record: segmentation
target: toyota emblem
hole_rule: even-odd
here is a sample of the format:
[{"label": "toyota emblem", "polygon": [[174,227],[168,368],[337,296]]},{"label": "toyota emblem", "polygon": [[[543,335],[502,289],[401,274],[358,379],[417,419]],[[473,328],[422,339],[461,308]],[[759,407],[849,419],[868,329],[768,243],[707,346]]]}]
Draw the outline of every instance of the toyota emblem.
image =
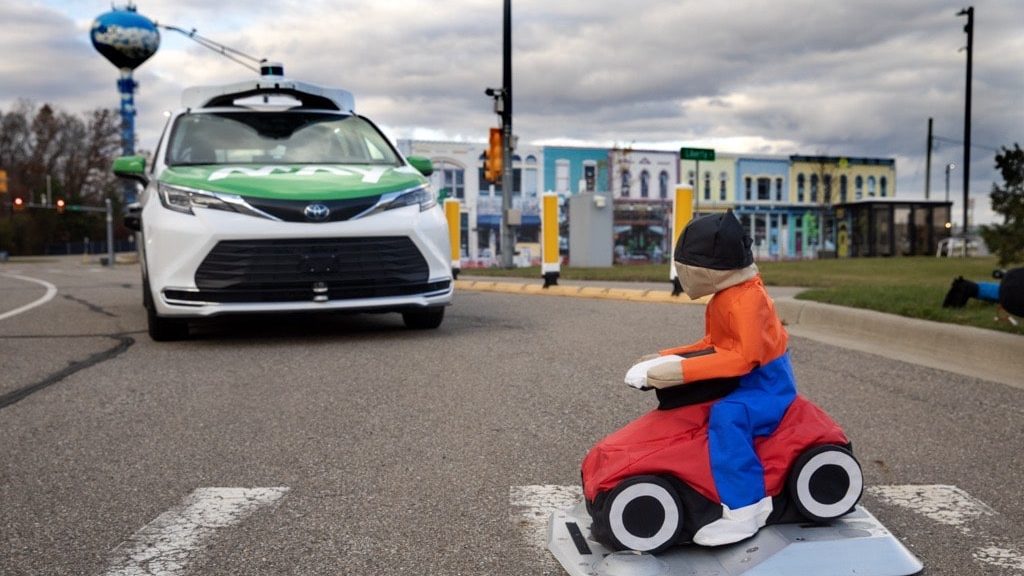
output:
[{"label": "toyota emblem", "polygon": [[320,222],[324,221],[329,217],[330,213],[329,207],[323,204],[318,203],[307,205],[304,211],[304,214],[309,221]]}]

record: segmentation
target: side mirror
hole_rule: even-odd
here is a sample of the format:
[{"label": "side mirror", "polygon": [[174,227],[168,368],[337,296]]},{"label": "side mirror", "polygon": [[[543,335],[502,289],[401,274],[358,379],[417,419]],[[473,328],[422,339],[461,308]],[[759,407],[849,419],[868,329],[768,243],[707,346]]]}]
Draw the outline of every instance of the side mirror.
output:
[{"label": "side mirror", "polygon": [[141,205],[137,202],[129,204],[126,208],[126,212],[124,215],[123,220],[125,227],[134,232],[141,232]]},{"label": "side mirror", "polygon": [[410,164],[422,174],[428,178],[434,171],[432,162],[429,158],[418,156],[409,156],[407,159]]},{"label": "side mirror", "polygon": [[112,170],[116,176],[138,182],[144,186],[148,185],[149,180],[145,173],[146,163],[145,157],[140,155],[134,156],[123,156],[115,159],[113,163]]}]

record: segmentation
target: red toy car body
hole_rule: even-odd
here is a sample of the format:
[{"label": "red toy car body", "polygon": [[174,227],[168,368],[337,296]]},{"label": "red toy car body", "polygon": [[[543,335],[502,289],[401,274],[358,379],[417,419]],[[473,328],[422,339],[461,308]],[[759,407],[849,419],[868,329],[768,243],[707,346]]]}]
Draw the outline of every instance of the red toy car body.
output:
[{"label": "red toy car body", "polygon": [[[712,477],[708,448],[707,425],[712,400],[669,409],[654,409],[598,442],[585,457],[582,466],[584,495],[593,520],[592,531],[595,538],[616,548],[644,549],[648,546],[626,546],[621,541],[646,543],[653,537],[649,551],[657,551],[678,543],[689,542],[698,529],[720,517],[722,508]],[[859,499],[863,484],[859,466],[853,458],[847,436],[826,412],[799,394],[789,408],[777,429],[769,436],[756,439],[755,446],[764,470],[766,494],[772,498],[773,509],[767,524],[808,520],[825,521],[850,512]],[[650,501],[630,511],[629,503],[612,506],[612,502],[625,486],[638,482],[651,484],[655,494],[662,494],[660,503]],[[616,531],[631,530],[641,535],[639,539],[617,537]],[[673,515],[678,517],[678,527],[660,525]],[[672,507],[673,500],[680,510],[658,510]],[[622,517],[609,519],[609,511]]]}]

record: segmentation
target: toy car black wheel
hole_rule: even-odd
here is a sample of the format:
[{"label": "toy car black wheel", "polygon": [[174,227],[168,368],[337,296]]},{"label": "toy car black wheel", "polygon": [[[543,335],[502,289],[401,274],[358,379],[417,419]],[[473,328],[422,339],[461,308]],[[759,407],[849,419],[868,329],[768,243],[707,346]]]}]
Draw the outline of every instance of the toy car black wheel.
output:
[{"label": "toy car black wheel", "polygon": [[607,505],[607,524],[613,545],[618,548],[652,553],[664,550],[675,543],[682,529],[682,506],[678,495],[668,480],[655,476],[637,476],[623,481],[609,495]]},{"label": "toy car black wheel", "polygon": [[826,522],[842,516],[850,512],[860,499],[863,489],[863,474],[859,464],[850,451],[843,447],[834,445],[821,445],[804,452],[795,462],[789,476],[789,489],[790,495],[798,510],[808,519],[818,522]]}]

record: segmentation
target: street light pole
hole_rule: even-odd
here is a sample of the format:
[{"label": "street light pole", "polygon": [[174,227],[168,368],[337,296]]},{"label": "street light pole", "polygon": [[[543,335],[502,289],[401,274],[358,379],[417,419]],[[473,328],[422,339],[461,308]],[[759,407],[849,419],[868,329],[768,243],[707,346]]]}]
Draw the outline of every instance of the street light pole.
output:
[{"label": "street light pole", "polygon": [[947,163],[945,171],[945,200],[948,204],[949,200],[950,178],[951,171],[957,166],[953,163]]},{"label": "street light pole", "polygon": [[968,233],[968,209],[971,139],[971,111],[972,89],[972,69],[974,10],[972,6],[960,11],[957,16],[967,15],[967,23],[964,28],[967,35],[966,85],[965,104],[963,166],[963,231],[965,250],[965,256]]}]

